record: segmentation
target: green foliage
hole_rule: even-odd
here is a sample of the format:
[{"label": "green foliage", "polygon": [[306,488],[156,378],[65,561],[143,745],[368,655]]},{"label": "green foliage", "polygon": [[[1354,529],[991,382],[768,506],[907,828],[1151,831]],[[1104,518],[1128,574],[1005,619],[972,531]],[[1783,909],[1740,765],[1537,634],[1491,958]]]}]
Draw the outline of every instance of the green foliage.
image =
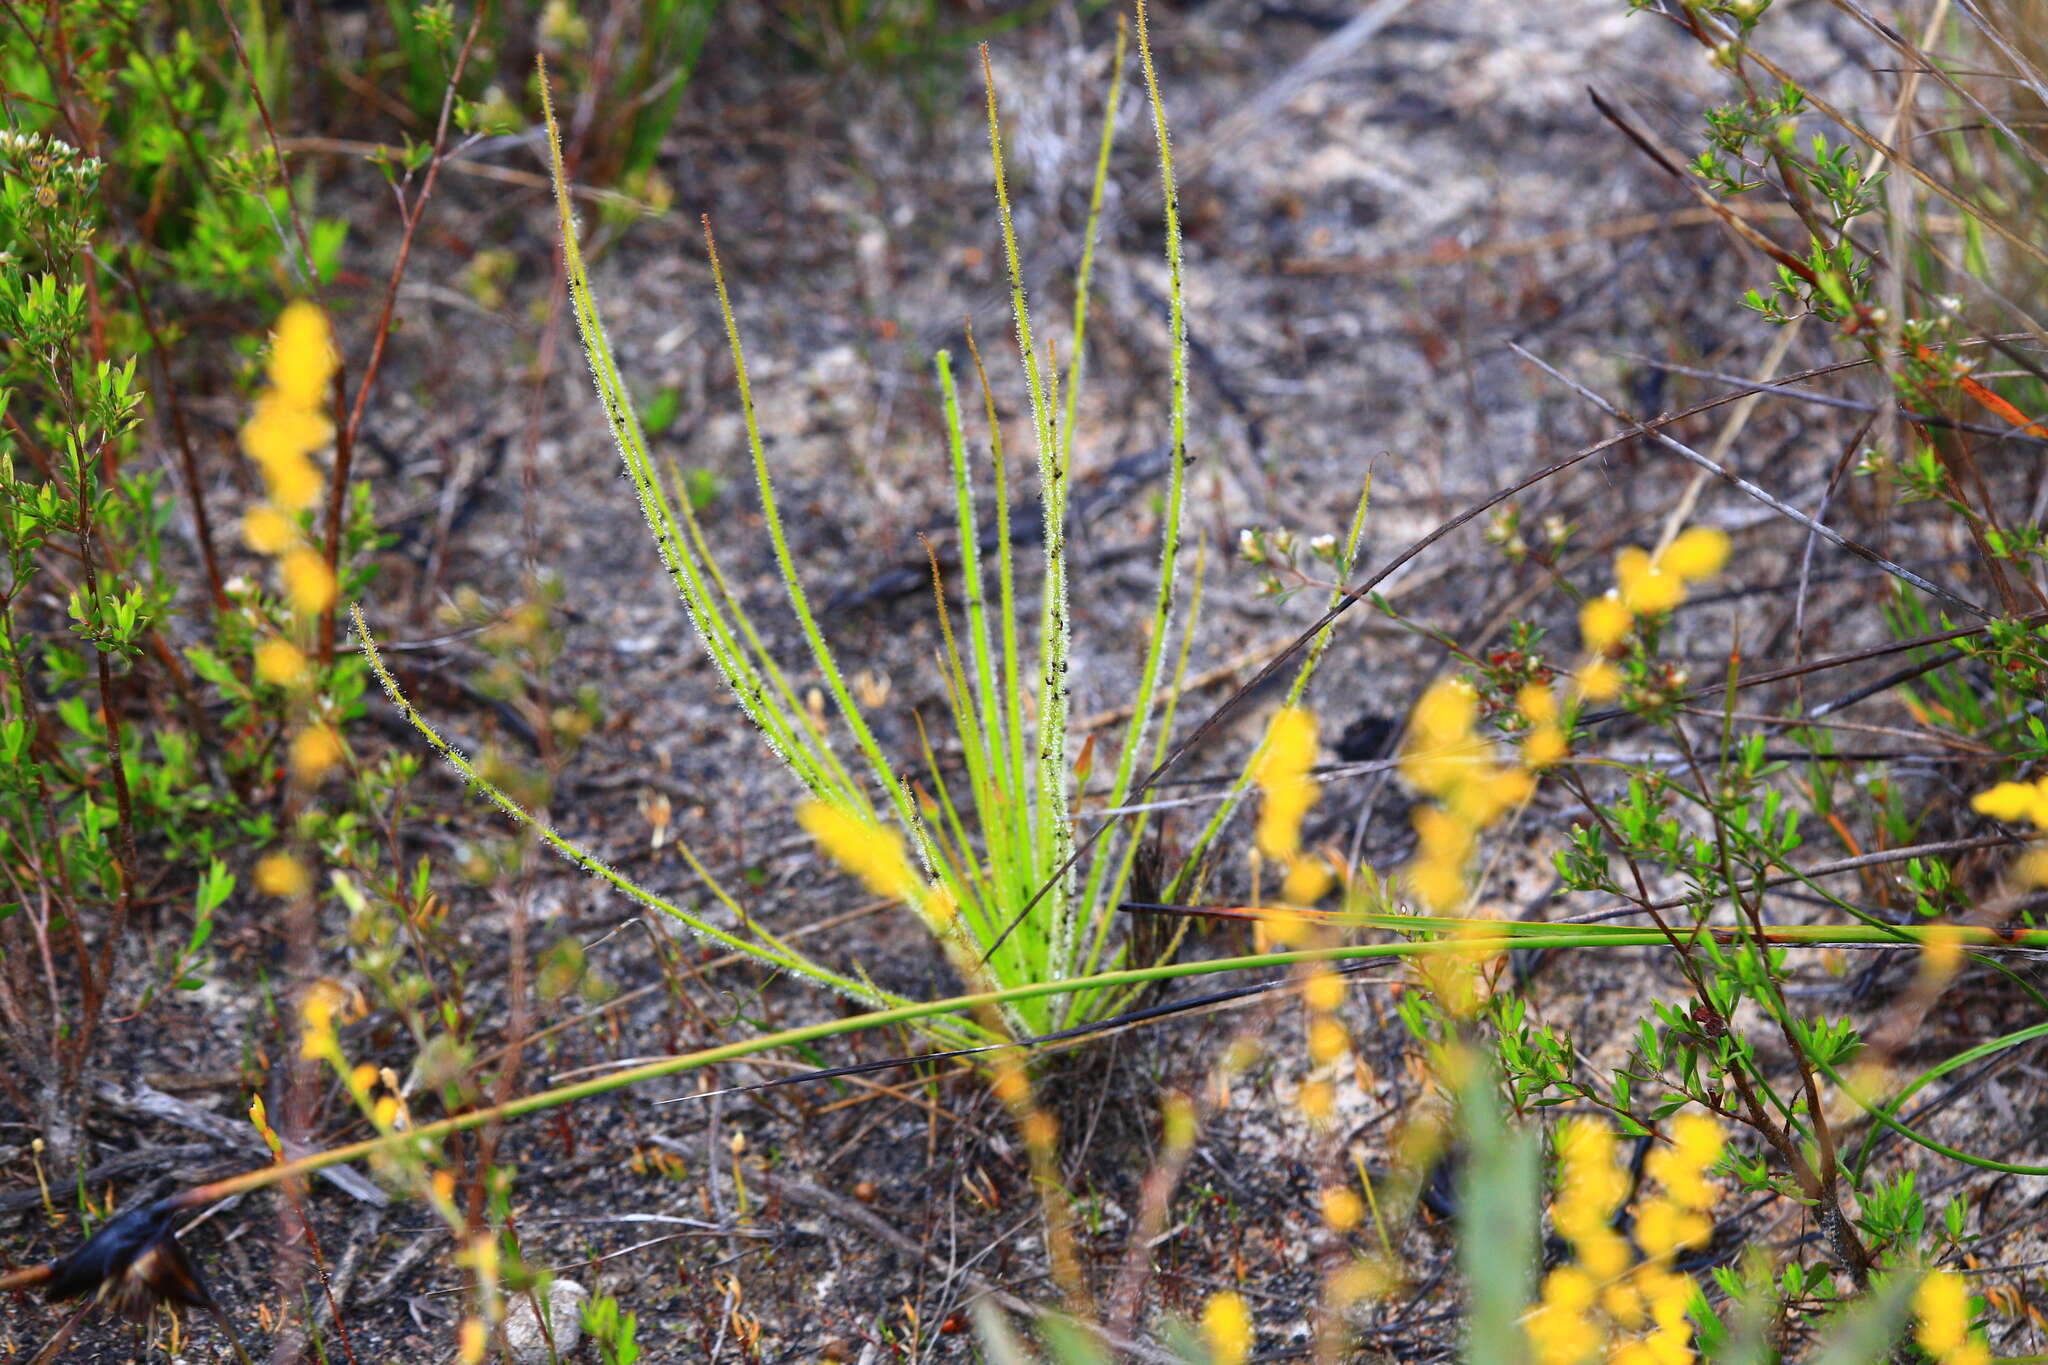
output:
[{"label": "green foliage", "polygon": [[821,66],[836,69],[854,65],[884,70],[931,63],[1042,16],[1049,7],[1040,0],[1031,0],[969,25],[958,22],[940,0],[795,0],[778,6],[778,31],[791,45]]},{"label": "green foliage", "polygon": [[[11,1054],[32,1060],[0,1077],[0,1086],[37,1116],[64,1162],[103,1012],[116,1005],[126,1013],[202,983],[240,861],[275,838],[286,695],[255,678],[253,651],[284,616],[275,595],[230,571],[185,406],[188,383],[234,391],[251,347],[199,345],[190,316],[225,317],[238,341],[299,285],[333,275],[345,233],[339,220],[308,219],[309,257],[286,245],[292,211],[256,103],[278,95],[279,49],[252,15],[240,16],[251,65],[244,70],[222,14],[200,10],[179,24],[132,0],[26,7],[0,50],[0,265],[0,569],[0,858],[15,872],[0,895],[0,1031]],[[109,976],[141,893],[181,900],[190,889],[192,913],[133,989]],[[351,657],[316,671],[308,706],[323,721],[339,725],[358,711],[365,670]],[[341,521],[344,583],[362,587],[361,558],[375,539],[366,492],[356,491]],[[136,457],[146,419],[172,449],[176,474]]]},{"label": "green foliage", "polygon": [[1476,1365],[1508,1365],[1528,1359],[1528,1343],[1521,1323],[1531,1299],[1537,1265],[1538,1163],[1534,1133],[1512,1124],[1497,1099],[1498,1082],[1489,1063],[1474,1054],[1462,1054],[1463,1083],[1456,1087],[1458,1123],[1469,1150],[1458,1181],[1458,1261],[1468,1294],[1468,1335],[1464,1358]]},{"label": "green foliage", "polygon": [[[435,128],[446,99],[456,128],[472,137],[516,131],[528,122],[509,90],[522,90],[536,48],[584,90],[593,102],[583,170],[620,187],[627,199],[665,203],[667,194],[654,173],[661,143],[674,122],[720,10],[720,0],[656,0],[616,9],[595,20],[596,9],[567,0],[550,0],[538,7],[514,4],[459,7],[444,0],[383,0],[383,28],[389,47],[371,57],[370,70],[391,73],[417,131]],[[402,167],[423,160],[431,149],[408,139],[391,159]]]},{"label": "green foliage", "polygon": [[580,1311],[583,1329],[596,1344],[604,1365],[634,1365],[640,1358],[641,1353],[636,1341],[637,1315],[630,1312],[622,1312],[615,1297],[604,1293],[585,1303]]},{"label": "green foliage", "polygon": [[[1682,978],[1679,1000],[1650,1000],[1635,1023],[1629,1058],[1604,1077],[1586,1065],[1572,1039],[1511,993],[1496,995],[1486,1012],[1514,1107],[1590,1106],[1631,1134],[1659,1134],[1667,1117],[1697,1106],[1748,1132],[1752,1148],[1731,1150],[1726,1168],[1743,1188],[1810,1208],[1823,1238],[1820,1258],[1717,1269],[1725,1310],[1694,1304],[1702,1355],[1721,1362],[1777,1359],[1769,1340],[1795,1329],[1825,1343],[1818,1360],[1880,1359],[1898,1338],[1917,1267],[1956,1247],[1972,1223],[1967,1195],[1930,1218],[1913,1171],[1874,1169],[1875,1138],[1883,1131],[1966,1168],[2005,1170],[2004,1161],[1947,1145],[1896,1118],[1927,1080],[2020,1045],[2047,1026],[2029,1025],[1956,1053],[1908,1082],[1884,1076],[1854,1020],[1805,1011],[1792,993],[1793,941],[1766,921],[1766,893],[1785,884],[1835,918],[1904,944],[1931,940],[1802,870],[1820,842],[1889,849],[1951,834],[1954,810],[1908,807],[1883,760],[1847,758],[1841,732],[1819,719],[1843,703],[1789,705],[1768,729],[1739,714],[1742,662],[1730,659],[1719,724],[1684,721],[1677,702],[1698,685],[1649,628],[1618,658],[1623,713],[1674,750],[1671,762],[1628,760],[1560,775],[1587,810],[1555,857],[1563,887],[1651,915]],[[2048,728],[2035,717],[2047,653],[2033,585],[2043,539],[1993,503],[1963,424],[2041,432],[2020,414],[2042,410],[2038,371],[2025,363],[2002,393],[1976,378],[1973,334],[2000,330],[1957,298],[2000,299],[2007,284],[1984,273],[1991,257],[1900,246],[1925,240],[1916,195],[1960,215],[1974,240],[2003,243],[2005,261],[2030,271],[2040,262],[2016,220],[1999,215],[1996,177],[1977,162],[1944,184],[1889,154],[1875,135],[1776,67],[1764,50],[1766,3],[1688,3],[1659,9],[1726,73],[1732,100],[1706,114],[1706,142],[1690,169],[1712,196],[1779,199],[1806,237],[1796,252],[1752,240],[1773,278],[1744,301],[1777,323],[1817,318],[1855,355],[1881,368],[1902,410],[1928,420],[1884,432],[1909,435],[1904,450],[1864,449],[1856,474],[1940,515],[1943,532],[1978,548],[1977,567],[2000,591],[2004,612],[1958,633],[1905,584],[1887,583],[1868,616],[1914,646],[1883,666],[1920,665],[1896,686],[1914,722],[1997,750],[1994,774],[2031,773],[2047,751]],[[1927,854],[1901,861],[1897,883],[1914,926],[1958,920],[1987,889],[1965,884],[1955,860]],[[1822,1097],[1830,1092],[1857,1103],[1874,1121],[1851,1151]],[[2015,181],[2041,184],[2036,157],[2011,143],[1989,142]],[[1404,1001],[1402,1015],[1426,1039],[1445,1035],[1443,1014]],[[1963,959],[1999,971],[2036,1010],[2048,1000],[1992,956]],[[1494,539],[1512,559],[1520,537],[1511,523]],[[1889,259],[1869,244],[1889,238]]]}]

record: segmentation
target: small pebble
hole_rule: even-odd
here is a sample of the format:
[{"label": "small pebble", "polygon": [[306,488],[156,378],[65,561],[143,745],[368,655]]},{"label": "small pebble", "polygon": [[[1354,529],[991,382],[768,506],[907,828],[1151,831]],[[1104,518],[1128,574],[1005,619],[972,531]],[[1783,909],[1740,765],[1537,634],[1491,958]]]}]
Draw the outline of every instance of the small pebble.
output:
[{"label": "small pebble", "polygon": [[[550,1360],[549,1333],[544,1333],[535,1311],[535,1299],[540,1296],[521,1293],[511,1297],[508,1303],[504,1334],[507,1347],[505,1358],[514,1365],[546,1365]],[[545,1291],[548,1307],[548,1327],[552,1337],[555,1359],[566,1360],[576,1349],[582,1336],[581,1309],[589,1293],[577,1282],[558,1279],[548,1283]]]}]

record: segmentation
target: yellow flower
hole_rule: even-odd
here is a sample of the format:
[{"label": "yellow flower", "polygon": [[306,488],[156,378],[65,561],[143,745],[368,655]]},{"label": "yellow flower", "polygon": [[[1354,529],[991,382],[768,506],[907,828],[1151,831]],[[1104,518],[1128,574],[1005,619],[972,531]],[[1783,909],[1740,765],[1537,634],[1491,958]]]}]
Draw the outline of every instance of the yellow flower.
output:
[{"label": "yellow flower", "polygon": [[1605,1223],[1583,1231],[1572,1239],[1578,1263],[1589,1274],[1603,1281],[1611,1281],[1627,1269],[1633,1257],[1626,1239]]},{"label": "yellow flower", "polygon": [[2034,784],[2004,781],[1971,798],[1972,809],[1991,818],[2007,821],[2029,820],[2038,827],[2048,828],[2048,778]]},{"label": "yellow flower", "polygon": [[319,500],[322,484],[321,472],[310,460],[301,455],[293,454],[262,463],[268,497],[277,505],[295,512],[310,508]]},{"label": "yellow flower", "polygon": [[1316,755],[1316,726],[1312,715],[1302,708],[1288,707],[1275,714],[1251,776],[1263,793],[1263,804],[1256,837],[1259,850],[1268,857],[1284,860],[1293,859],[1299,851],[1299,831],[1302,820],[1320,795],[1311,773]]},{"label": "yellow flower", "polygon": [[1680,1248],[1703,1246],[1711,1236],[1712,1224],[1704,1216],[1681,1207],[1677,1202],[1667,1199],[1649,1199],[1637,1207],[1634,1230],[1637,1243],[1651,1260],[1663,1261]]},{"label": "yellow flower", "polygon": [[2026,816],[2033,806],[2036,794],[2035,789],[2031,784],[2003,781],[1971,798],[1971,807],[1976,812],[1998,820],[2016,821]]},{"label": "yellow flower", "polygon": [[482,1318],[472,1315],[464,1318],[459,1330],[458,1359],[461,1365],[479,1365],[484,1360],[488,1345],[488,1330]]},{"label": "yellow flower", "polygon": [[1365,1212],[1363,1201],[1355,1192],[1346,1187],[1332,1187],[1323,1191],[1320,1199],[1322,1218],[1326,1225],[1337,1232],[1347,1232],[1360,1224]]},{"label": "yellow flower", "polygon": [[1715,1188],[1705,1178],[1705,1171],[1720,1159],[1726,1139],[1718,1123],[1704,1114],[1689,1113],[1678,1116],[1668,1127],[1671,1145],[1653,1148],[1645,1162],[1646,1173],[1662,1183],[1672,1199],[1683,1208],[1698,1211],[1710,1208],[1715,1200]]},{"label": "yellow flower", "polygon": [[1051,1151],[1058,1139],[1058,1121],[1055,1116],[1041,1109],[1033,1109],[1020,1120],[1020,1135],[1028,1147],[1041,1151]]},{"label": "yellow flower", "polygon": [[272,504],[264,503],[252,508],[243,518],[243,534],[245,542],[251,549],[266,555],[276,555],[292,543],[296,536],[296,528],[292,520]]},{"label": "yellow flower", "polygon": [[1914,1336],[1921,1346],[1945,1365],[1949,1365],[1971,1346],[1969,1327],[1971,1320],[1969,1288],[1962,1277],[1950,1271],[1933,1270],[1923,1278],[1915,1291],[1913,1304],[1919,1323]]},{"label": "yellow flower", "polygon": [[1576,672],[1574,680],[1578,691],[1585,698],[1597,701],[1611,700],[1621,692],[1623,681],[1620,671],[1612,664],[1603,659],[1596,659],[1586,663]]},{"label": "yellow flower", "polygon": [[1327,1123],[1334,1113],[1335,1101],[1334,1087],[1327,1081],[1313,1080],[1302,1083],[1297,1096],[1297,1105],[1307,1118],[1318,1125]]},{"label": "yellow flower", "polygon": [[1327,1064],[1346,1054],[1349,1047],[1349,1037],[1342,1024],[1330,1017],[1324,1016],[1316,1019],[1309,1028],[1307,1042],[1308,1051],[1311,1061],[1318,1065]]},{"label": "yellow flower", "polygon": [[1688,1327],[1666,1328],[1652,1334],[1644,1343],[1649,1352],[1650,1359],[1658,1365],[1693,1365],[1696,1357],[1690,1346],[1691,1333]]},{"label": "yellow flower", "polygon": [[1477,718],[1477,698],[1471,686],[1455,678],[1444,678],[1432,683],[1418,703],[1411,721],[1411,730],[1418,746],[1439,747],[1451,745],[1471,734]]},{"label": "yellow flower", "polygon": [[2011,865],[2011,873],[2019,884],[2030,889],[2048,886],[2048,849],[2037,848],[2019,856]]},{"label": "yellow flower", "polygon": [[1538,726],[1557,720],[1558,710],[1556,698],[1548,687],[1540,683],[1530,682],[1518,690],[1516,701],[1518,712],[1532,725]]},{"label": "yellow flower", "polygon": [[1559,1132],[1557,1146],[1561,1166],[1556,1207],[1560,1230],[1575,1240],[1590,1229],[1604,1227],[1627,1195],[1628,1179],[1616,1159],[1616,1141],[1611,1127],[1594,1118],[1577,1118],[1566,1123]]},{"label": "yellow flower", "polygon": [[1300,824],[1318,796],[1317,786],[1312,780],[1296,777],[1271,781],[1263,786],[1264,797],[1255,837],[1260,852],[1279,861],[1291,859],[1300,851]]},{"label": "yellow flower", "polygon": [[274,852],[264,857],[257,863],[254,873],[257,887],[266,894],[283,899],[294,899],[305,894],[311,887],[311,875],[297,858],[286,852]]},{"label": "yellow flower", "polygon": [[1571,1241],[1581,1266],[1599,1280],[1610,1280],[1625,1270],[1631,1257],[1625,1241],[1611,1227],[1613,1215],[1627,1196],[1629,1178],[1616,1160],[1615,1140],[1611,1128],[1596,1119],[1584,1118],[1570,1121],[1560,1129],[1557,1140],[1560,1169],[1552,1219],[1559,1233]]},{"label": "yellow flower", "polygon": [[1730,555],[1731,547],[1728,536],[1717,529],[1705,527],[1692,527],[1680,534],[1658,557],[1657,567],[1687,581],[1702,579],[1720,573]]},{"label": "yellow flower", "polygon": [[1672,610],[1686,599],[1685,581],[1676,574],[1663,572],[1644,549],[1631,546],[1620,550],[1616,557],[1616,578],[1621,601],[1631,611],[1639,615],[1658,614]]},{"label": "yellow flower", "polygon": [[301,729],[293,738],[290,747],[290,763],[295,777],[302,783],[309,785],[318,781],[342,760],[343,749],[339,736],[331,726],[320,724]]},{"label": "yellow flower", "polygon": [[292,642],[273,635],[257,646],[254,655],[256,670],[262,680],[280,686],[292,685],[302,680],[307,672],[307,658]]},{"label": "yellow flower", "polygon": [[1676,1117],[1670,1125],[1670,1135],[1674,1150],[1697,1169],[1704,1170],[1720,1160],[1725,1148],[1726,1137],[1721,1125],[1714,1119],[1702,1113],[1686,1112]]},{"label": "yellow flower", "polygon": [[252,408],[251,417],[241,430],[242,447],[251,458],[265,467],[278,460],[300,459],[325,446],[334,436],[332,424],[320,411],[291,402],[274,391],[259,395]]},{"label": "yellow flower", "polygon": [[1340,1311],[1365,1299],[1379,1297],[1389,1292],[1399,1281],[1384,1261],[1375,1259],[1352,1260],[1331,1273],[1326,1281],[1325,1300],[1332,1309]]},{"label": "yellow flower", "polygon": [[1406,875],[1411,889],[1418,900],[1431,910],[1440,912],[1454,909],[1463,900],[1465,891],[1462,860],[1428,856],[1414,861],[1407,868]]},{"label": "yellow flower", "polygon": [[1542,1301],[1546,1307],[1562,1309],[1569,1312],[1583,1312],[1594,1304],[1598,1286],[1582,1268],[1566,1265],[1553,1270],[1546,1275],[1542,1285]]},{"label": "yellow flower", "polygon": [[1265,742],[1253,772],[1253,780],[1263,786],[1271,781],[1301,776],[1312,768],[1316,755],[1316,723],[1311,713],[1301,707],[1288,707],[1277,712],[1270,723]]},{"label": "yellow flower", "polygon": [[1476,763],[1483,762],[1485,748],[1477,738],[1465,737],[1439,746],[1411,745],[1399,759],[1399,773],[1417,790],[1427,795],[1440,796],[1452,790],[1467,779]]},{"label": "yellow flower", "polygon": [[1579,621],[1582,643],[1589,652],[1605,653],[1626,638],[1633,625],[1634,614],[1613,592],[1589,600],[1581,607]]},{"label": "yellow flower", "polygon": [[1202,1331],[1207,1344],[1212,1365],[1242,1365],[1249,1354],[1253,1341],[1253,1326],[1247,1306],[1241,1296],[1232,1291],[1223,1291],[1212,1296],[1204,1307],[1202,1318]]},{"label": "yellow flower", "polygon": [[1418,806],[1413,813],[1412,821],[1418,837],[1418,846],[1425,856],[1446,859],[1461,863],[1469,856],[1476,842],[1475,831],[1470,823],[1441,808],[1430,806]]},{"label": "yellow flower", "polygon": [[1685,1318],[1696,1288],[1687,1275],[1656,1265],[1642,1267],[1637,1276],[1638,1286],[1649,1304],[1651,1316],[1660,1328],[1690,1336]]},{"label": "yellow flower", "polygon": [[1596,1284],[1584,1270],[1575,1266],[1563,1266],[1550,1272],[1543,1280],[1540,1306],[1529,1315],[1526,1328],[1540,1365],[1579,1365],[1595,1356],[1603,1344],[1603,1334],[1589,1313],[1596,1297]]},{"label": "yellow flower", "polygon": [[1291,948],[1306,945],[1313,936],[1311,921],[1303,916],[1283,910],[1268,909],[1262,912],[1258,924],[1258,931],[1262,938],[1258,951],[1265,951],[1267,942]]},{"label": "yellow flower", "polygon": [[[1645,1318],[1645,1307],[1641,1293],[1631,1281],[1622,1280],[1607,1285],[1601,1292],[1601,1307],[1610,1319],[1624,1328],[1633,1329],[1641,1325]],[[1621,1248],[1624,1266],[1629,1254],[1625,1245]]]},{"label": "yellow flower", "polygon": [[1326,967],[1317,967],[1310,970],[1303,983],[1303,1000],[1313,1010],[1326,1013],[1336,1010],[1343,1000],[1345,992],[1345,984],[1341,975]]},{"label": "yellow flower", "polygon": [[323,979],[311,984],[300,1001],[300,1011],[303,1029],[300,1056],[307,1060],[324,1060],[340,1065],[344,1060],[334,1029],[334,1015],[346,1002],[345,991],[334,982]]},{"label": "yellow flower", "polygon": [[1012,1063],[1006,1063],[997,1072],[992,1088],[998,1099],[1008,1105],[1017,1106],[1027,1101],[1030,1093],[1029,1082],[1022,1068]]},{"label": "yellow flower", "polygon": [[334,603],[337,595],[337,586],[334,574],[320,554],[308,547],[287,552],[282,561],[282,570],[287,598],[298,612],[309,614],[324,612]]},{"label": "yellow flower", "polygon": [[873,894],[917,902],[921,899],[922,882],[913,871],[899,835],[847,810],[823,801],[811,800],[800,805],[797,814],[798,822],[840,867],[856,876]]},{"label": "yellow flower", "polygon": [[279,317],[268,368],[269,380],[280,398],[301,408],[315,409],[321,406],[338,361],[326,315],[318,306],[302,300],[290,303]]},{"label": "yellow flower", "polygon": [[1536,781],[1529,773],[1518,768],[1494,768],[1489,765],[1478,770],[1474,780],[1461,784],[1451,793],[1449,803],[1453,814],[1480,828],[1490,825],[1506,812],[1532,795]]},{"label": "yellow flower", "polygon": [[1327,864],[1318,856],[1300,856],[1292,859],[1282,886],[1282,898],[1292,905],[1311,906],[1328,892],[1334,879]]},{"label": "yellow flower", "polygon": [[1541,769],[1553,766],[1569,755],[1569,744],[1561,727],[1547,722],[1533,728],[1525,738],[1521,747],[1522,761],[1529,769]]}]

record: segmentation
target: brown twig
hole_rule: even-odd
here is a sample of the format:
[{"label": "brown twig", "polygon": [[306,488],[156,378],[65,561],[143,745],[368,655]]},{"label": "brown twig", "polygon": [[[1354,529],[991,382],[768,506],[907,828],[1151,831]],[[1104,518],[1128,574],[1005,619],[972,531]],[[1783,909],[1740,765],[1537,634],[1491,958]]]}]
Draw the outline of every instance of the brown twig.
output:
[{"label": "brown twig", "polygon": [[[396,259],[389,276],[369,352],[346,422],[338,424],[324,535],[323,556],[331,574],[337,574],[349,476],[355,444],[382,363],[393,323],[395,305],[424,212],[432,196],[446,152],[447,135],[459,82],[480,30],[486,8],[478,6],[446,83],[432,153],[419,189],[404,206],[403,223]],[[318,638],[318,658],[323,666],[333,661],[338,599],[322,613]]]}]

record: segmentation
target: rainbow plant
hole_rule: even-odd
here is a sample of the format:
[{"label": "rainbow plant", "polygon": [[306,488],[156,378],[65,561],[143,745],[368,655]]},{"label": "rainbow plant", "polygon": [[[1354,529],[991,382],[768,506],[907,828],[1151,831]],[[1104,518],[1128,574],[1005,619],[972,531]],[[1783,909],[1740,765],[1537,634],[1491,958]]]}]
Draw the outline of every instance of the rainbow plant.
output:
[{"label": "rainbow plant", "polygon": [[[1149,819],[1142,813],[1081,843],[1082,785],[1093,766],[1091,745],[1078,765],[1071,751],[1068,681],[1071,617],[1066,534],[1077,402],[1083,381],[1089,281],[1126,48],[1120,29],[1066,345],[1041,347],[1034,329],[1008,196],[999,115],[991,77],[987,105],[992,170],[1041,505],[1042,588],[1034,605],[1018,589],[1002,433],[982,356],[969,338],[986,423],[988,487],[980,490],[950,354],[933,357],[955,497],[964,619],[956,632],[935,567],[943,640],[939,664],[964,774],[947,777],[927,743],[925,790],[882,747],[813,608],[782,517],[760,434],[740,330],[707,219],[706,240],[761,509],[795,625],[835,717],[815,716],[721,568],[687,497],[674,496],[675,470],[656,465],[612,354],[580,251],[552,108],[545,103],[570,296],[609,429],[696,635],[737,704],[800,788],[799,820],[825,851],[878,893],[908,906],[975,987],[1004,987],[1083,977],[1125,965],[1128,951],[1110,932]],[[1136,30],[1161,170],[1171,322],[1170,465],[1160,513],[1160,566],[1142,657],[1108,779],[1087,796],[1116,811],[1164,755],[1200,590],[1199,570],[1184,620],[1175,605],[1181,585],[1188,404],[1181,240],[1171,148],[1140,2]],[[691,861],[739,925],[729,930],[630,881],[536,821],[420,720],[370,650],[373,666],[401,709],[481,792],[582,866],[700,934],[878,1010],[907,1003],[859,974],[836,971],[796,950],[753,918]],[[1000,1013],[1008,1032],[1040,1033],[1115,1011],[1129,994],[1099,990],[1007,999]],[[987,1026],[945,1018],[931,1028],[956,1041],[987,1041]],[[1197,858],[1248,785],[1249,770],[1190,851]],[[994,565],[985,563],[979,503],[994,504]],[[1298,699],[1321,653],[1321,640],[1298,671],[1288,702]],[[1363,531],[1361,499],[1340,573]],[[1028,648],[1018,623],[1037,625]],[[1169,643],[1181,636],[1169,679]]]}]

